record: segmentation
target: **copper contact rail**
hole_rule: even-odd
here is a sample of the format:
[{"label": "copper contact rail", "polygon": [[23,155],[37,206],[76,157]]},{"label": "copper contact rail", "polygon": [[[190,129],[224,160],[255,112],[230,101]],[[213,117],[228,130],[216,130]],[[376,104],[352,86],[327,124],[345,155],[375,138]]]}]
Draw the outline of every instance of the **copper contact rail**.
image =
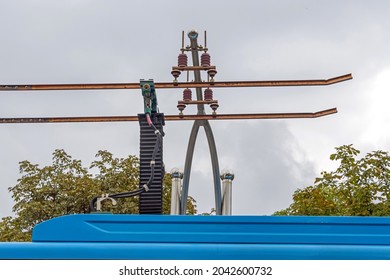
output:
[{"label": "copper contact rail", "polygon": [[[165,121],[199,120],[234,120],[257,119],[277,119],[300,118],[316,118],[337,113],[336,107],[331,109],[325,110],[313,113],[272,113],[250,114],[228,114],[206,115],[165,115]],[[13,123],[65,123],[88,122],[123,122],[138,121],[138,116],[100,116],[98,117],[51,117],[29,118],[0,118],[0,124]]]},{"label": "copper contact rail", "polygon": [[[180,82],[176,83],[170,82],[155,82],[155,88],[163,89],[178,88],[192,88],[211,87],[215,88],[234,87],[272,87],[295,86],[321,86],[334,84],[352,79],[352,73],[328,79],[304,80],[291,80],[257,81],[226,81],[204,82]],[[41,84],[19,85],[0,85],[0,91],[28,91],[35,90],[39,91],[50,90],[99,90],[122,89],[140,89],[140,83],[102,83],[100,84]]]}]

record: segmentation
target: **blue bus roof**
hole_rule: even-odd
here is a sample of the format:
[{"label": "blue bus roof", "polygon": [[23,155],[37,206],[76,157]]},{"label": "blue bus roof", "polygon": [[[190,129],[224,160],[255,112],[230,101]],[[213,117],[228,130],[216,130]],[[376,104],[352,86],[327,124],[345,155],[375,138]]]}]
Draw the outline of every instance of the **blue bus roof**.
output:
[{"label": "blue bus roof", "polygon": [[286,244],[343,244],[390,245],[390,218],[346,217],[287,217],[265,216],[179,216],[157,215],[134,215],[88,214],[64,216],[43,222],[35,227],[33,233],[33,242],[148,242],[171,243],[249,243]]},{"label": "blue bus roof", "polygon": [[265,216],[182,216],[148,215],[87,214],[63,216],[44,222],[34,227],[32,243],[0,243],[0,259],[169,259],[390,259],[390,218],[376,217],[287,217]]}]

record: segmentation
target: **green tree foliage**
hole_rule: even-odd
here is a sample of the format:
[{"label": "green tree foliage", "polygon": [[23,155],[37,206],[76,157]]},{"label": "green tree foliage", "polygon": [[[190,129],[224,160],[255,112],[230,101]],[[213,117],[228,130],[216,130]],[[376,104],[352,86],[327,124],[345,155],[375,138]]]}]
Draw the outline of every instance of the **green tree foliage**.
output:
[{"label": "green tree foliage", "polygon": [[[79,213],[89,213],[89,203],[92,198],[98,195],[132,191],[139,188],[139,159],[133,155],[126,158],[116,158],[108,151],[99,151],[89,168],[84,167],[80,160],[75,160],[63,150],[55,150],[53,154],[53,165],[41,167],[28,161],[20,162],[20,171],[22,175],[15,186],[9,188],[15,202],[13,209],[16,217],[4,217],[0,223],[0,241],[30,241],[33,227],[39,223],[57,216]],[[116,207],[112,205],[109,200],[103,201],[102,206],[102,211],[110,211],[114,213],[138,213],[138,196],[128,198],[118,199]],[[171,178],[167,173],[164,179],[163,203],[164,207],[163,211],[166,215],[170,210]],[[189,196],[187,214],[196,214],[196,201]]]},{"label": "green tree foliage", "polygon": [[357,156],[361,153],[351,145],[345,145],[336,148],[336,152],[329,157],[333,161],[338,161],[339,165],[336,170],[331,172],[323,171],[320,177],[316,178],[313,185],[296,191],[293,196],[293,202],[287,209],[276,212],[275,215],[311,215],[315,216],[319,215],[346,216],[390,216],[390,156],[388,152],[380,151],[375,151],[367,154],[358,160]]}]

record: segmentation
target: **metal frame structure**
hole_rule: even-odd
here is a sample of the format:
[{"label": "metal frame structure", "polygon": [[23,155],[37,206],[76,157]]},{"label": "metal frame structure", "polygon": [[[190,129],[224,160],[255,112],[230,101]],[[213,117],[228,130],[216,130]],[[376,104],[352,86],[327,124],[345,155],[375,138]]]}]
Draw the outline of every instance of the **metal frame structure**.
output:
[{"label": "metal frame structure", "polygon": [[[215,66],[210,65],[210,58],[208,53],[204,64],[203,55],[199,62],[199,52],[207,52],[205,31],[205,47],[198,44],[198,32],[191,30],[188,34],[191,44],[184,49],[184,30],[182,34],[182,46],[178,61],[178,66],[172,67],[172,74],[176,79],[172,82],[154,82],[154,89],[163,89],[182,88],[187,89],[196,88],[196,100],[187,99],[183,92],[183,100],[178,102],[179,115],[171,115],[165,116],[165,121],[173,121],[194,120],[188,144],[185,163],[179,210],[180,214],[185,214],[193,156],[197,137],[200,127],[204,128],[208,142],[212,165],[214,186],[216,215],[222,215],[221,183],[217,151],[215,141],[209,120],[271,119],[300,118],[316,118],[336,113],[338,109],[334,108],[312,113],[279,113],[233,114],[216,114],[216,110],[218,101],[211,98],[207,99],[202,97],[202,89],[233,87],[275,87],[298,86],[321,86],[330,85],[352,79],[352,75],[348,74],[328,79],[302,80],[245,81],[214,81],[214,77],[217,72]],[[39,91],[62,90],[103,90],[126,89],[140,89],[140,83],[100,83],[98,84],[32,84],[10,85],[0,85],[0,91]],[[107,122],[138,121],[138,116],[84,116],[82,117],[51,117],[29,118],[0,118],[0,124],[15,123],[37,123],[90,122]],[[197,105],[197,115],[185,115],[181,112],[187,105]],[[187,82],[178,82],[177,78],[182,71],[187,71]],[[187,66],[187,58],[184,52],[191,52],[193,66]],[[213,114],[206,114],[204,105],[208,103],[213,110]],[[207,71],[207,81],[203,81],[201,77],[201,71]],[[188,81],[189,70],[194,72],[194,81]]]}]

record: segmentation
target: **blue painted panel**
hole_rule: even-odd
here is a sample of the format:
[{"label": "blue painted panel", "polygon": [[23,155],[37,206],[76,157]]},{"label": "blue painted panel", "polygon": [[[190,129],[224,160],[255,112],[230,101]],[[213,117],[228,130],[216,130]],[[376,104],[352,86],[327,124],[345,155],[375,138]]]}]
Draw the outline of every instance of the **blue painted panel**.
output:
[{"label": "blue painted panel", "polygon": [[390,259],[390,246],[364,245],[325,245],[287,244],[214,244],[168,243],[66,243],[54,242],[52,243],[6,243],[0,244],[0,259],[74,259],[78,260],[82,259],[95,260],[99,259],[134,260],[228,260],[348,260],[386,260]]},{"label": "blue painted panel", "polygon": [[0,243],[0,259],[168,259],[283,259],[287,260],[294,259],[390,259],[390,218],[368,217],[281,217],[259,216],[175,216],[90,214],[92,215],[73,215],[56,218],[37,225],[33,231],[33,243]]},{"label": "blue painted panel", "polygon": [[390,218],[344,217],[284,217],[262,216],[173,216],[151,215],[93,215],[74,215],[61,217],[47,221],[36,226],[33,233],[33,241],[46,242],[62,241],[79,242],[172,242],[177,243],[181,242],[198,243],[246,243],[323,244],[383,244],[390,245]]}]

